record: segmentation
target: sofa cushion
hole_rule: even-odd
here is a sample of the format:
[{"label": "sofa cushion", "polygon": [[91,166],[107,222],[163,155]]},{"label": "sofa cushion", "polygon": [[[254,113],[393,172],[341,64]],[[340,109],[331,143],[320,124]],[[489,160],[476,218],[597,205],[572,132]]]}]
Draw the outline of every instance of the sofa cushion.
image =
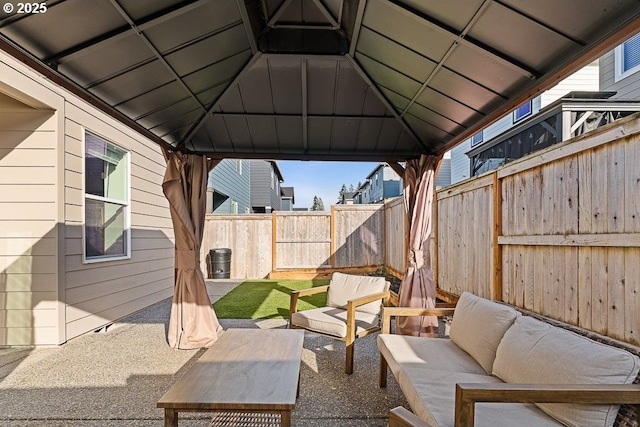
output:
[{"label": "sofa cushion", "polygon": [[[384,277],[370,276],[351,275],[338,272],[334,272],[331,279],[327,295],[327,306],[346,309],[348,301],[360,297],[385,291],[389,286]],[[382,301],[380,300],[356,307],[356,311],[378,315],[381,311]]]},{"label": "sofa cushion", "polygon": [[[293,313],[291,320],[293,325],[306,329],[338,337],[345,338],[347,333],[346,320],[347,312],[342,309],[338,309],[331,307],[323,307],[319,308]],[[372,314],[356,311],[355,315],[356,319],[356,335],[365,330],[379,326],[379,316]]]},{"label": "sofa cushion", "polygon": [[511,326],[519,314],[513,308],[464,292],[457,303],[450,329],[450,337],[453,342],[472,356],[484,369],[487,373],[491,373],[498,345],[507,329]]},{"label": "sofa cushion", "polygon": [[[633,382],[640,368],[640,359],[626,351],[602,344],[566,330],[548,324],[527,316],[520,316],[506,333],[499,346],[493,368],[493,373],[506,382],[512,383],[565,384],[628,384]],[[585,426],[613,426],[619,406],[613,405],[537,404],[541,409],[566,425]]]},{"label": "sofa cushion", "polygon": [[393,374],[397,379],[399,370],[404,366],[416,366],[443,371],[479,374],[485,374],[484,370],[469,354],[462,350],[449,339],[420,337],[390,334],[380,334],[377,338],[377,344],[380,352],[387,362],[389,367]]},{"label": "sofa cushion", "polygon": [[[433,426],[454,427],[455,389],[455,383],[501,383],[502,381],[493,376],[486,374],[459,373],[426,368],[418,366],[403,366],[400,370],[398,382],[413,412],[424,421]],[[475,403],[475,426],[480,427],[548,426],[562,426],[557,421],[547,415],[533,404],[509,403]]]}]

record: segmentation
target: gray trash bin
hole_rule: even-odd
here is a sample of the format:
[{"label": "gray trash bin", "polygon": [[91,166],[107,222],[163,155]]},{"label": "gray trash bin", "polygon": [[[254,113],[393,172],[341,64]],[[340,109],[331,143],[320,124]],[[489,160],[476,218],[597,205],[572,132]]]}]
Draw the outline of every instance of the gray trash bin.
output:
[{"label": "gray trash bin", "polygon": [[227,248],[217,248],[209,251],[209,268],[208,275],[210,279],[230,279],[231,249]]}]

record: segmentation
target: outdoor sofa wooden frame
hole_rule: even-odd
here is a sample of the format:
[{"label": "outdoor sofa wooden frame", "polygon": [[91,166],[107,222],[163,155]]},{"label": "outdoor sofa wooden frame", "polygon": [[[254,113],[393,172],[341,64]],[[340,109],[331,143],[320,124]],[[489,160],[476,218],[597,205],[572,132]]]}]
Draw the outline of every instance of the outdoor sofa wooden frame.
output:
[{"label": "outdoor sofa wooden frame", "polygon": [[[640,427],[640,372],[632,384],[619,385],[599,384],[525,384],[503,383],[456,383],[455,388],[454,427],[469,427],[475,425],[475,404],[481,402],[506,403],[557,403],[621,405],[614,426],[619,427]],[[399,316],[427,316],[448,317],[454,314],[455,308],[437,307],[431,309],[400,307],[384,307],[381,334],[391,334],[392,319]],[[640,350],[605,336],[525,310],[513,307],[523,314],[578,334],[616,348],[621,348],[640,358]],[[431,425],[404,407],[395,407],[389,413],[388,427],[427,427]],[[381,352],[379,386],[386,387],[388,364]]]}]

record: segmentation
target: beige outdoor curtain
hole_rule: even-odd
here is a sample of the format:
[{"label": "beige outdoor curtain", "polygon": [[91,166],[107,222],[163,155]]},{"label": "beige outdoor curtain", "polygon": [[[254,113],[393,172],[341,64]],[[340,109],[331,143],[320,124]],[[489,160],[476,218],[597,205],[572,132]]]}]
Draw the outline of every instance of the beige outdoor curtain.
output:
[{"label": "beige outdoor curtain", "polygon": [[217,339],[217,332],[221,328],[207,293],[203,274],[200,267],[200,250],[203,236],[206,200],[206,190],[208,173],[220,160],[209,160],[204,156],[164,151],[167,167],[162,186],[165,195],[169,202],[175,237],[175,274],[174,293],[168,331],[168,343],[172,348],[183,349],[193,349],[211,346]]},{"label": "beige outdoor curtain", "polygon": [[[435,307],[436,291],[430,256],[430,237],[432,230],[432,221],[435,178],[442,156],[421,155],[420,159],[408,160],[403,174],[405,207],[410,222],[409,241],[409,263],[399,290],[399,306],[408,307],[431,308]],[[438,321],[436,317],[430,316],[399,317],[396,326],[397,333],[416,336],[437,336],[438,328]]]}]

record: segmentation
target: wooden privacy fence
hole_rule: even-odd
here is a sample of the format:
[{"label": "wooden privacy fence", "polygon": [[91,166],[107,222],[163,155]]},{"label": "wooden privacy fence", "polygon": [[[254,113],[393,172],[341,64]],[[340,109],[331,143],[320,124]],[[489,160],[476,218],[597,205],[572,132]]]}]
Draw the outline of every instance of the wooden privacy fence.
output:
[{"label": "wooden privacy fence", "polygon": [[[395,209],[380,205],[334,205],[329,212],[276,212],[264,215],[207,215],[201,257],[202,267],[206,272],[206,255],[210,249],[227,248],[232,249],[230,278],[265,278],[275,271],[290,270],[315,270],[360,267],[380,267],[385,265],[385,255],[390,247],[385,239],[385,230],[393,234],[404,226],[394,225],[385,219]],[[397,256],[393,254],[394,263],[398,263]],[[393,252],[398,244],[390,245]],[[397,220],[395,213],[392,220]]]},{"label": "wooden privacy fence", "polygon": [[466,291],[505,302],[634,344],[640,344],[640,115],[634,115],[567,142],[514,162],[492,173],[437,192],[437,280],[440,289],[458,295]]}]

